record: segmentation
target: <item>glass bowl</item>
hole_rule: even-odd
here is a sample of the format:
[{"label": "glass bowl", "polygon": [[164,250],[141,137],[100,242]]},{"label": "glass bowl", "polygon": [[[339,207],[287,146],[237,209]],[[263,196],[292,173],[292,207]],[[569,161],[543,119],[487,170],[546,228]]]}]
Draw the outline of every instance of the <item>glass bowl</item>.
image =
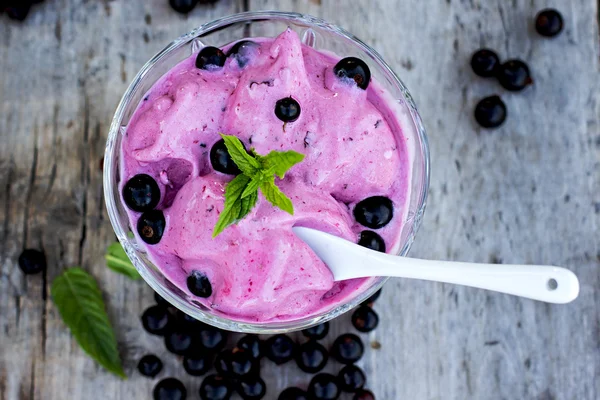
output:
[{"label": "glass bowl", "polygon": [[373,77],[396,100],[398,109],[404,110],[405,120],[413,128],[402,133],[406,136],[408,153],[412,158],[412,175],[406,220],[402,228],[400,245],[397,254],[407,255],[422,220],[429,186],[429,156],[426,135],[414,102],[405,86],[377,52],[346,31],[315,17],[295,13],[269,12],[240,13],[209,22],[175,40],[145,64],[128,88],[118,106],[110,127],[105,154],[103,183],[107,209],[114,231],[129,257],[145,281],[161,296],[182,311],[203,322],[226,330],[259,334],[288,332],[303,329],[336,317],[360,304],[379,289],[389,279],[384,277],[375,278],[363,292],[357,294],[344,304],[336,306],[319,314],[289,321],[243,322],[217,314],[194,300],[168,280],[148,258],[143,246],[137,243],[128,219],[127,213],[120,200],[120,154],[122,138],[126,128],[139,103],[156,81],[178,63],[207,45],[220,47],[245,37],[274,37],[288,27],[297,32],[304,43],[319,50],[332,52],[342,57],[355,56],[364,60],[369,66]]}]

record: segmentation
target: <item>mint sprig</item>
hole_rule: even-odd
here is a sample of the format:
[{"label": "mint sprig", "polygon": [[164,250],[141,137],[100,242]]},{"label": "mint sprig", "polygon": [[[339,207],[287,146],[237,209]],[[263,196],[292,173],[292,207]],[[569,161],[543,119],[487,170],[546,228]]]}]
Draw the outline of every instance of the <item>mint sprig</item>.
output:
[{"label": "mint sprig", "polygon": [[255,205],[258,199],[258,190],[273,205],[293,215],[294,210],[291,200],[275,185],[275,176],[283,179],[288,170],[304,159],[304,155],[294,151],[272,151],[265,156],[257,154],[255,150],[251,148],[251,155],[247,152],[239,139],[235,136],[221,134],[229,154],[242,173],[226,185],[224,209],[220,214],[212,234],[213,238],[222,232],[228,226],[236,223],[245,217]]},{"label": "mint sprig", "polygon": [[101,292],[94,278],[78,266],[68,269],[53,280],[51,288],[51,296],[63,320],[83,350],[107,370],[126,380],[117,346],[117,342],[106,311]]}]

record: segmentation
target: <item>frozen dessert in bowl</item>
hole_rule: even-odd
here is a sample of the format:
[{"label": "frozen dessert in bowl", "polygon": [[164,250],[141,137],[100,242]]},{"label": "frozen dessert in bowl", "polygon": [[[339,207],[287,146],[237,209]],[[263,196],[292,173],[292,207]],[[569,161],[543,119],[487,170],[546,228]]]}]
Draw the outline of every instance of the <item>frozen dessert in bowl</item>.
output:
[{"label": "frozen dessert in bowl", "polygon": [[[406,254],[421,220],[428,186],[428,158],[426,140],[416,109],[404,86],[374,51],[337,27],[304,15],[268,12],[239,14],[207,24],[172,43],[142,69],[124,96],[112,123],[105,160],[105,190],[110,217],[120,241],[145,280],[162,296],[193,317],[225,329],[262,333],[301,329],[343,313],[365,299],[384,283],[384,277],[334,282],[326,265],[291,230],[296,225],[323,230],[382,252]],[[283,163],[272,167],[269,160]]]}]

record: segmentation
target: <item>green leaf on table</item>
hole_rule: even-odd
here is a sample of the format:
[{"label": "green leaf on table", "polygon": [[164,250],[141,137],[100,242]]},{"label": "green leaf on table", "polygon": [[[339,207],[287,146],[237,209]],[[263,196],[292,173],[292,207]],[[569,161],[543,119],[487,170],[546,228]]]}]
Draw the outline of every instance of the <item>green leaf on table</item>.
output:
[{"label": "green leaf on table", "polygon": [[131,262],[127,255],[122,246],[119,242],[113,242],[107,249],[105,256],[106,262],[107,267],[112,270],[116,272],[124,275],[134,280],[140,279],[141,277],[135,267]]},{"label": "green leaf on table", "polygon": [[107,314],[101,292],[94,278],[78,266],[68,269],[54,279],[51,288],[51,296],[63,320],[83,350],[107,370],[126,380],[117,346],[117,342]]},{"label": "green leaf on table", "polygon": [[293,209],[293,205],[290,199],[275,185],[274,180],[261,183],[260,188],[261,192],[265,197],[272,205],[281,209],[293,215],[294,211]]},{"label": "green leaf on table", "polygon": [[236,136],[221,134],[228,152],[234,162],[241,171],[246,175],[252,177],[260,168],[259,162],[246,151],[241,142]]}]

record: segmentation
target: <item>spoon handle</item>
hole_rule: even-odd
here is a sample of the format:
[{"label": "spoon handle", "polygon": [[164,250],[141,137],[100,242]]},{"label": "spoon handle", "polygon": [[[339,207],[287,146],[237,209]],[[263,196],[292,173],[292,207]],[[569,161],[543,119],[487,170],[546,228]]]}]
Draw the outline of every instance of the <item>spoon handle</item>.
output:
[{"label": "spoon handle", "polygon": [[571,302],[579,295],[579,283],[575,274],[568,269],[552,266],[529,265],[487,264],[426,260],[393,256],[381,254],[382,258],[379,262],[370,263],[364,274],[352,273],[353,277],[366,276],[390,276],[435,281],[462,285],[495,291],[546,302],[559,304]]},{"label": "spoon handle", "polygon": [[376,252],[327,233],[303,227],[293,227],[295,234],[307,244],[329,267],[336,281],[365,277],[384,276],[407,278],[450,283],[495,291],[551,303],[567,303],[573,301],[579,294],[579,283],[576,275],[567,269],[553,266],[492,264],[483,264],[415,259]]}]

